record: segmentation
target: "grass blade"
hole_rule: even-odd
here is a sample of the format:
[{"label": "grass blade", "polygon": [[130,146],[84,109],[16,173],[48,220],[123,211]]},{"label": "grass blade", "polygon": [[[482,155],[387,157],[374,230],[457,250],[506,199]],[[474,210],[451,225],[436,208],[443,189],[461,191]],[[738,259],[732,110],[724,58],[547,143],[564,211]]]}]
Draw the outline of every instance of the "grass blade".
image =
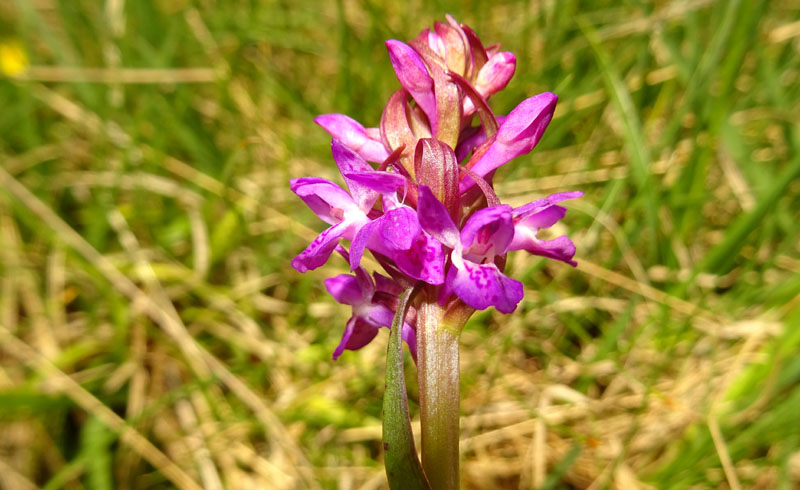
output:
[{"label": "grass blade", "polygon": [[789,187],[800,175],[800,155],[796,155],[794,159],[777,177],[772,185],[749,213],[741,216],[729,227],[722,241],[709,251],[698,266],[698,271],[706,271],[720,274],[729,271],[743,246],[747,243],[746,238],[757,228],[762,225],[766,216],[775,206],[780,198],[785,195]]}]

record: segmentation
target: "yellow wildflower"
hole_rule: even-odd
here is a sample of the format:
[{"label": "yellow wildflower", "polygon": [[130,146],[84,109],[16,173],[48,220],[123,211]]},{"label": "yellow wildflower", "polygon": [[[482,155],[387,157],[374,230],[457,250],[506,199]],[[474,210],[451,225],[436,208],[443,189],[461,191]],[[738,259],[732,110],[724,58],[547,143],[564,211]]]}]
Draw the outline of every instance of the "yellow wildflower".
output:
[{"label": "yellow wildflower", "polygon": [[21,43],[15,40],[0,40],[0,73],[7,76],[12,77],[18,76],[28,68],[29,62],[27,54]]}]

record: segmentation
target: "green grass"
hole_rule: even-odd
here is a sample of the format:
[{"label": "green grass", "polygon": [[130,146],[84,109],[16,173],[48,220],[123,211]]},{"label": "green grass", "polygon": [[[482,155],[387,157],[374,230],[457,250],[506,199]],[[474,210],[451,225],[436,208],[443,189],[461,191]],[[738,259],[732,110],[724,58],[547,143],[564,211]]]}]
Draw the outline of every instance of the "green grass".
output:
[{"label": "green grass", "polygon": [[[322,226],[288,189],[288,179],[312,174],[338,180],[326,133],[311,122],[317,113],[344,112],[368,125],[377,125],[383,104],[397,86],[382,41],[411,38],[448,12],[471,26],[487,44],[498,42],[517,54],[517,73],[507,89],[491,101],[497,113],[507,113],[525,96],[551,89],[561,98],[556,115],[537,150],[499,170],[496,180],[500,197],[514,205],[553,191],[583,190],[562,224],[579,248],[577,270],[519,254],[509,260],[509,269],[526,284],[526,297],[516,314],[477,313],[462,336],[463,488],[796,488],[800,483],[800,212],[800,57],[800,10],[792,1],[502,2],[490,10],[480,2],[416,2],[395,6],[373,1],[331,3],[14,0],[0,4],[0,43],[22,45],[32,67],[25,75],[0,80],[0,488],[205,488],[384,488],[379,429],[386,340],[330,361],[349,312],[326,295],[321,279],[345,271],[341,262],[302,276],[289,263]],[[150,83],[125,83],[123,69],[152,69]],[[75,67],[112,69],[103,80],[88,81]],[[417,388],[409,365],[411,412],[415,416]]]}]

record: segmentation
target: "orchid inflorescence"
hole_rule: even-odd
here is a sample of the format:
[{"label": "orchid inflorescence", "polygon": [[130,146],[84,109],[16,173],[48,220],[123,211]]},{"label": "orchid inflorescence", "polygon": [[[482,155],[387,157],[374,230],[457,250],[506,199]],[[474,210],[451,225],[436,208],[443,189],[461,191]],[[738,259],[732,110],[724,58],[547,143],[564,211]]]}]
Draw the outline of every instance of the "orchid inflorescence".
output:
[{"label": "orchid inflorescence", "polygon": [[[386,41],[391,63],[401,86],[388,100],[377,128],[367,128],[344,114],[325,114],[314,120],[333,136],[332,153],[348,189],[316,176],[292,179],[291,188],[329,227],[291,262],[300,273],[321,267],[336,250],[348,262],[353,275],[345,274],[325,280],[325,286],[337,301],[354,309],[342,339],[333,356],[336,360],[345,349],[357,350],[373,340],[380,327],[391,327],[401,290],[420,283],[445,311],[459,311],[462,318],[491,306],[504,313],[512,313],[523,297],[523,284],[504,274],[507,252],[521,250],[574,265],[575,246],[566,235],[545,241],[536,237],[539,229],[551,227],[565,215],[566,209],[557,203],[583,195],[579,192],[557,193],[516,208],[500,203],[492,184],[495,170],[516,157],[527,154],[536,146],[553,115],[558,96],[549,91],[526,99],[506,116],[494,115],[486,100],[506,86],[515,72],[516,56],[495,46],[484,47],[472,30],[448,16],[448,23],[437,22],[432,30],[427,29],[408,44],[394,40]],[[403,323],[402,334],[416,360],[415,311],[412,306]],[[360,263],[367,249],[386,272],[370,275]],[[349,253],[342,245],[343,238],[350,242]]]}]

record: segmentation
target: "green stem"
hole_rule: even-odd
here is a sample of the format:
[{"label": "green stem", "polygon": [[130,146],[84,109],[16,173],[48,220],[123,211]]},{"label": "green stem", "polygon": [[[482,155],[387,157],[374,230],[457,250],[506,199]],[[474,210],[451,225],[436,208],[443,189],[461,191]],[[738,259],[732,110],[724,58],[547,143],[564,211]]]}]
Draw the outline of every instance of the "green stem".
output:
[{"label": "green stem", "polygon": [[421,423],[422,465],[431,487],[437,490],[459,490],[459,411],[460,393],[459,357],[459,328],[447,325],[444,319],[445,309],[432,301],[424,299],[417,312],[418,360],[418,372],[420,396]]}]

